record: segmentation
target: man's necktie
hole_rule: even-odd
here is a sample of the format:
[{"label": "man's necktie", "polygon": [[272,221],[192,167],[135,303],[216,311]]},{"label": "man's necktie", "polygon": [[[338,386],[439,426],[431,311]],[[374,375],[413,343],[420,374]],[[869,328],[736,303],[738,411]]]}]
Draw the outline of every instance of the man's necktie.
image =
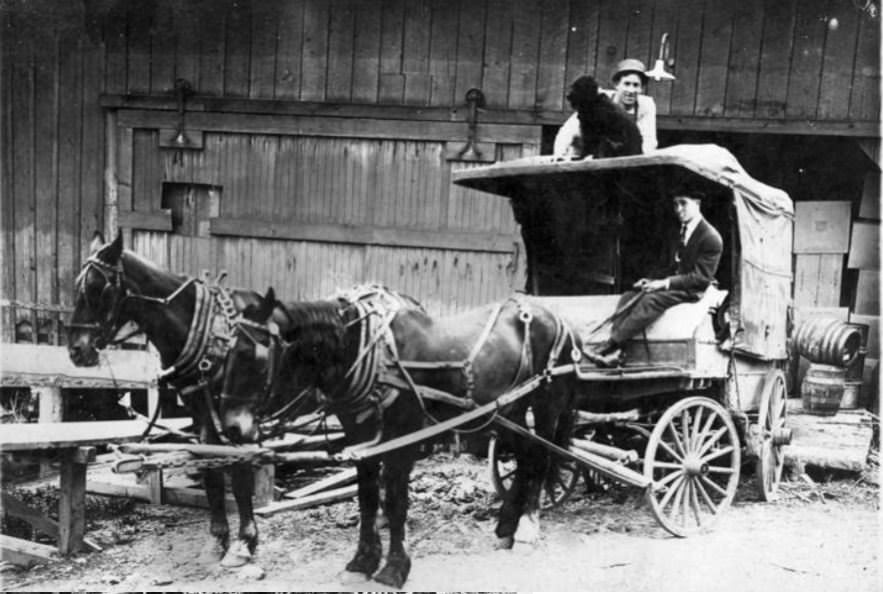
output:
[{"label": "man's necktie", "polygon": [[686,223],[681,225],[680,234],[680,244],[682,245],[686,245],[686,239],[687,225]]}]

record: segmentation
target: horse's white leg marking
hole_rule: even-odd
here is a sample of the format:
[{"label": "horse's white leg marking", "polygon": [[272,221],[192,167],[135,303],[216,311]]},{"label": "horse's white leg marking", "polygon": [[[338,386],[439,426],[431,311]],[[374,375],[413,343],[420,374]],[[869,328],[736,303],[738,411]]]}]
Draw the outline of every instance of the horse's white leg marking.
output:
[{"label": "horse's white leg marking", "polygon": [[520,517],[517,529],[515,535],[515,541],[522,542],[533,544],[538,541],[540,535],[539,512],[535,510],[530,512],[526,512]]}]

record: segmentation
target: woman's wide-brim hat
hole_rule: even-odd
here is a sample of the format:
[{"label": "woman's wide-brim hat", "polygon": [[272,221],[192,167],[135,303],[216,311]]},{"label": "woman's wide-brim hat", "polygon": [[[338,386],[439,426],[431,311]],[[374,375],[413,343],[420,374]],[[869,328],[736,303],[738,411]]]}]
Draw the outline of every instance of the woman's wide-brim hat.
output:
[{"label": "woman's wide-brim hat", "polygon": [[618,82],[621,77],[627,74],[634,73],[638,74],[641,78],[644,85],[646,85],[648,81],[645,65],[642,61],[635,59],[624,59],[618,63],[612,77],[614,83]]}]

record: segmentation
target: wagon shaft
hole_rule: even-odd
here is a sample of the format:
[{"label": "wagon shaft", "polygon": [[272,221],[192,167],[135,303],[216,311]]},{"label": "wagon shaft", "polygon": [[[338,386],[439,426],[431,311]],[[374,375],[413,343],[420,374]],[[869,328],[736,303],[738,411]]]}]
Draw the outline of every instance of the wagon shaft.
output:
[{"label": "wagon shaft", "polygon": [[502,417],[497,417],[495,422],[519,435],[544,446],[557,455],[576,462],[584,466],[597,471],[613,479],[634,487],[645,488],[652,486],[653,481],[641,474],[601,456],[585,450],[577,452],[570,451],[536,435],[523,427]]}]

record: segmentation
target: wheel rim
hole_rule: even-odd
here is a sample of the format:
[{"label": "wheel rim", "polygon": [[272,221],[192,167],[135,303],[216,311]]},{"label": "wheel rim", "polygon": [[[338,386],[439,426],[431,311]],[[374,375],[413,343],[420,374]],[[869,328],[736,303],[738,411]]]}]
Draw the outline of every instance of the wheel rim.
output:
[{"label": "wheel rim", "polygon": [[[559,505],[568,499],[575,489],[579,481],[580,474],[576,463],[555,457],[553,461],[554,467],[544,482],[540,500],[540,509],[549,509]],[[515,456],[501,448],[497,436],[492,436],[489,442],[488,461],[492,486],[498,496],[505,497],[511,488],[517,466]]]},{"label": "wheel rim", "polygon": [[759,411],[758,422],[760,441],[756,471],[761,495],[764,501],[773,501],[777,498],[784,467],[784,445],[780,436],[787,434],[786,423],[786,386],[784,374],[779,370],[772,370],[765,378]]},{"label": "wheel rim", "polygon": [[580,473],[576,463],[575,462],[554,457],[553,460],[553,468],[549,476],[545,482],[540,503],[541,509],[549,509],[557,506],[563,503],[568,499],[575,489],[579,481]]},{"label": "wheel rim", "polygon": [[675,536],[685,536],[711,527],[731,503],[738,485],[741,454],[738,434],[728,412],[716,401],[703,397],[693,397],[679,401],[667,410],[652,431],[644,460],[644,474],[656,483],[648,489],[648,498],[654,515],[663,527]]}]

